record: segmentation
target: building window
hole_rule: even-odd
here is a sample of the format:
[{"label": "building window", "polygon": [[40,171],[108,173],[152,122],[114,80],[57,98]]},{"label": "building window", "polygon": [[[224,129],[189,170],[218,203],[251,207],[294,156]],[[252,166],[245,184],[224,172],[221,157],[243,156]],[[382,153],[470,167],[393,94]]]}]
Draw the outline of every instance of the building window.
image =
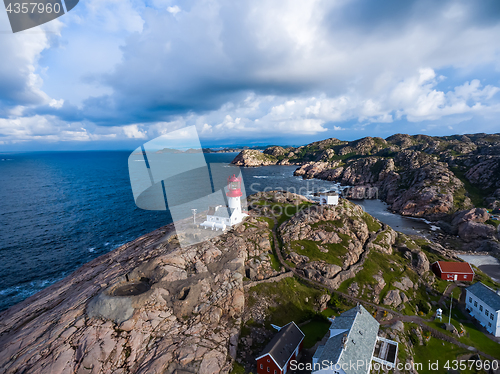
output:
[{"label": "building window", "polygon": [[469,297],[469,303],[472,303],[472,299],[473,298]]},{"label": "building window", "polygon": [[277,374],[277,372],[278,371],[274,370],[274,374]]},{"label": "building window", "polygon": [[260,369],[263,369],[263,364],[260,364]]},{"label": "building window", "polygon": [[483,311],[483,307],[484,306],[480,305],[479,310],[482,311]]},{"label": "building window", "polygon": [[489,328],[490,327],[492,326],[490,321],[488,324]]},{"label": "building window", "polygon": [[489,311],[487,310],[485,310],[485,315],[488,316],[489,315]]},{"label": "building window", "polygon": [[493,320],[494,320],[494,316],[493,312],[490,316],[490,319]]},{"label": "building window", "polygon": [[474,307],[477,307],[477,301],[474,301]]},{"label": "building window", "polygon": [[267,368],[267,372],[270,372],[270,368],[268,366]]}]

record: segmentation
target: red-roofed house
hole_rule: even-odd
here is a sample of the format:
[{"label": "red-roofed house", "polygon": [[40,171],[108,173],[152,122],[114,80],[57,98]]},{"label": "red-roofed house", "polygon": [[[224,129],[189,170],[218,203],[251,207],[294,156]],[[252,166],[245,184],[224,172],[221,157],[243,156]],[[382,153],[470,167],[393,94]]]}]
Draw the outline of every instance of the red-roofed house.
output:
[{"label": "red-roofed house", "polygon": [[282,327],[265,348],[261,355],[256,358],[257,362],[257,374],[285,374],[289,372],[291,360],[296,359],[302,348],[305,335],[294,322],[290,322],[290,323]]},{"label": "red-roofed house", "polygon": [[453,262],[437,261],[432,264],[432,269],[435,274],[440,278],[444,280],[451,281],[466,281],[471,282],[473,279],[475,274],[472,268],[469,263],[465,262]]}]

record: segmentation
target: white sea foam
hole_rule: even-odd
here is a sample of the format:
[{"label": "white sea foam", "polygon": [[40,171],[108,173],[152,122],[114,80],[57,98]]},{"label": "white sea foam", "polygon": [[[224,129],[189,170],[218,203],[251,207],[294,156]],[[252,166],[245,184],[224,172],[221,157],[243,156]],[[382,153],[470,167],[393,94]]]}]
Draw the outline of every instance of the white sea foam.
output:
[{"label": "white sea foam", "polygon": [[255,178],[259,178],[257,179],[262,178],[268,178],[271,176],[252,176]]}]

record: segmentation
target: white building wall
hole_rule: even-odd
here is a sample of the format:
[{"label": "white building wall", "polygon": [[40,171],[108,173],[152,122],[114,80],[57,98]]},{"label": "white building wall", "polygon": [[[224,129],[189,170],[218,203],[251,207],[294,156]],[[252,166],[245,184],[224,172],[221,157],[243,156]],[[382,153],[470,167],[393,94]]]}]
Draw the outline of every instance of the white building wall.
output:
[{"label": "white building wall", "polygon": [[[470,291],[466,290],[466,306],[471,312],[478,321],[486,328],[488,332],[492,333],[495,337],[500,337],[500,310],[496,311],[491,307],[487,305],[473,294]],[[486,316],[486,310],[489,313]],[[493,316],[493,319],[490,317]]]}]

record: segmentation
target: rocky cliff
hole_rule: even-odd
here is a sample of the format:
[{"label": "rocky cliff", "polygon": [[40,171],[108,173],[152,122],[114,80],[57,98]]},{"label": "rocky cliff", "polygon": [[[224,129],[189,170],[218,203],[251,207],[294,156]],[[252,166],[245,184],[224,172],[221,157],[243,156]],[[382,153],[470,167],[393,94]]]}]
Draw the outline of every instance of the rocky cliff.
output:
[{"label": "rocky cliff", "polygon": [[296,164],[300,166],[294,174],[306,178],[317,178],[336,182],[353,187],[345,192],[349,198],[380,198],[388,203],[393,210],[404,215],[437,219],[450,215],[459,210],[469,209],[475,206],[494,208],[500,207],[500,135],[477,134],[464,136],[432,137],[422,135],[412,136],[398,133],[386,139],[366,137],[352,142],[346,142],[333,138],[296,148],[271,147],[263,152],[239,154],[232,163],[242,166],[257,166],[279,164]]},{"label": "rocky cliff", "polygon": [[[250,195],[250,217],[227,232],[188,247],[180,247],[177,235],[168,226],[146,235],[88,263],[66,278],[0,314],[0,373],[199,373],[203,374],[230,373],[236,358],[254,371],[254,351],[258,353],[273,335],[273,330],[266,327],[269,322],[284,324],[294,320],[298,323],[317,318],[330,302],[329,290],[337,290],[348,296],[415,313],[430,308],[422,296],[434,287],[435,278],[429,271],[429,255],[435,260],[453,257],[453,253],[434,243],[407,237],[376,220],[354,203],[344,200],[337,206],[318,206],[302,196],[279,191]],[[454,224],[463,232],[473,223],[480,224],[487,217],[481,209],[456,215]],[[203,237],[205,230],[193,227],[187,221],[183,224],[191,230],[186,234]],[[277,292],[259,293],[274,288]],[[280,312],[280,319],[271,319]]]}]

